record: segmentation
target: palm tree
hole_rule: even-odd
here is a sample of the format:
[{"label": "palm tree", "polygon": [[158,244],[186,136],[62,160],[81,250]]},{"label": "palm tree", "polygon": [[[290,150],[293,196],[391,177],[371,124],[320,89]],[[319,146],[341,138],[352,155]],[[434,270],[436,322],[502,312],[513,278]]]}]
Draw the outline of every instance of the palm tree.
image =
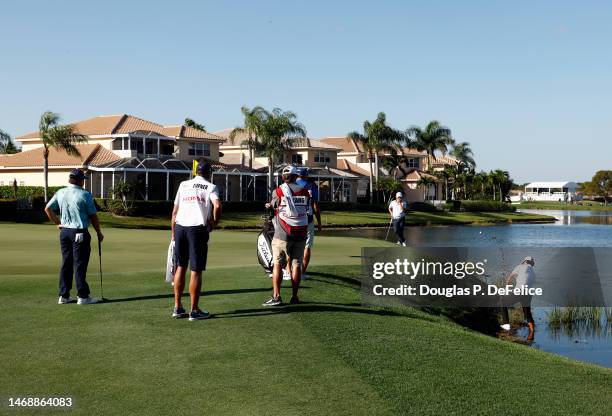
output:
[{"label": "palm tree", "polygon": [[48,159],[50,147],[65,152],[71,155],[80,156],[80,153],[76,145],[87,141],[87,137],[76,132],[74,125],[59,125],[60,116],[52,112],[48,111],[43,113],[40,119],[39,126],[40,137],[43,145],[44,169],[44,196],[45,202],[48,202]]},{"label": "palm tree", "polygon": [[462,166],[470,170],[474,170],[476,166],[475,161],[473,157],[473,153],[468,142],[454,143],[450,154],[460,162]]},{"label": "palm tree", "polygon": [[356,131],[350,132],[346,140],[353,140],[361,144],[364,150],[367,155],[370,169],[370,182],[369,186],[370,192],[370,203],[373,203],[373,197],[374,181],[378,182],[379,164],[379,152],[386,150],[392,152],[396,150],[395,146],[401,141],[403,137],[401,133],[386,124],[386,114],[380,111],[373,123],[367,120],[363,124],[363,134]]},{"label": "palm tree", "polygon": [[18,152],[18,150],[13,141],[10,135],[4,131],[0,129],[0,154],[13,154]]},{"label": "palm tree", "polygon": [[233,144],[237,136],[243,134],[247,136],[247,140],[246,145],[249,150],[249,168],[252,169],[253,165],[254,152],[257,148],[259,144],[259,138],[263,121],[266,117],[267,113],[262,107],[258,106],[251,109],[245,106],[240,108],[244,118],[243,127],[237,127],[232,130],[229,135],[229,140],[231,144]]},{"label": "palm tree", "polygon": [[190,118],[185,118],[184,123],[185,125],[196,129],[202,131],[206,132],[206,127],[202,124],[197,123],[197,122]]},{"label": "palm tree", "polygon": [[271,195],[274,189],[274,180],[275,160],[282,160],[286,151],[290,149],[295,140],[306,138],[306,129],[301,123],[297,121],[297,115],[290,111],[283,111],[279,108],[275,108],[270,112],[264,110],[259,116],[261,119],[261,124],[258,129],[259,137],[261,141],[257,143],[253,143],[256,150],[266,155],[268,159],[268,194]]},{"label": "palm tree", "polygon": [[[407,137],[415,142],[417,149],[426,151],[428,156],[429,156],[436,160],[435,151],[441,151],[444,155],[448,150],[448,146],[454,143],[451,134],[451,130],[434,120],[428,123],[424,130],[416,126],[407,129],[405,133]],[[432,168],[430,163],[429,169],[431,172]]]}]

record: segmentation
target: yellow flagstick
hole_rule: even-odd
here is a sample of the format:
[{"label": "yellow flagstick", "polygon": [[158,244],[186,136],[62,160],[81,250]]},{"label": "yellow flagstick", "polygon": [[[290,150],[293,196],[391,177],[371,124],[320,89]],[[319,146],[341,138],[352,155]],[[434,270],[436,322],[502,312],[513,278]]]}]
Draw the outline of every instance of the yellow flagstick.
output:
[{"label": "yellow flagstick", "polygon": [[196,176],[196,171],[198,166],[198,162],[197,160],[193,160],[192,171],[192,178]]}]

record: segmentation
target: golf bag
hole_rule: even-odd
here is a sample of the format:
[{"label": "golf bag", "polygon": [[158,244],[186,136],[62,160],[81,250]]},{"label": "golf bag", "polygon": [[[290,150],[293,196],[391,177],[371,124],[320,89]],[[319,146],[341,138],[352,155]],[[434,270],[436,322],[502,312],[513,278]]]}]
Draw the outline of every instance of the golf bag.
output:
[{"label": "golf bag", "polygon": [[259,263],[267,274],[271,275],[273,268],[272,243],[274,232],[274,227],[272,221],[274,214],[272,211],[271,215],[263,216],[264,224],[262,230],[258,235],[257,240],[257,257]]}]

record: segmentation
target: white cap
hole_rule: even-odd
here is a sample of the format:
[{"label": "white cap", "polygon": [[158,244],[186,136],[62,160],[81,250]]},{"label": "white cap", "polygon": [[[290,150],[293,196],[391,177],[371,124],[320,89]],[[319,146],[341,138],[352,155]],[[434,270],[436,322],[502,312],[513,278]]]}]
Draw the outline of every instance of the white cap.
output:
[{"label": "white cap", "polygon": [[534,262],[534,258],[530,256],[526,256],[523,260],[523,262]]},{"label": "white cap", "polygon": [[292,165],[289,165],[285,167],[282,172],[283,175],[298,175],[298,171],[296,167]]},{"label": "white cap", "polygon": [[395,198],[399,197],[402,197],[403,199],[403,195],[402,192],[397,192],[395,196],[397,197]]}]

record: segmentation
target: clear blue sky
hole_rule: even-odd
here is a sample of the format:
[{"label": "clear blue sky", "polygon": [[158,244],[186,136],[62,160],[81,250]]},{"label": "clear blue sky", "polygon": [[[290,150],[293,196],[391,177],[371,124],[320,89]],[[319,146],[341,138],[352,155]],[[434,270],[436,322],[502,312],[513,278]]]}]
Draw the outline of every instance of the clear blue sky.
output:
[{"label": "clear blue sky", "polygon": [[296,112],[312,137],[347,134],[384,110],[393,127],[404,128],[436,119],[449,126],[458,140],[471,142],[479,169],[505,168],[517,182],[532,180],[588,180],[596,169],[612,169],[612,3],[604,1],[330,1],[94,1],[22,1],[0,2],[0,127],[15,136],[34,130],[41,112],[48,110],[59,112],[67,122],[102,114],[128,113],[165,124],[179,124],[187,115],[203,123],[212,131],[241,124],[240,105],[278,107]]}]

